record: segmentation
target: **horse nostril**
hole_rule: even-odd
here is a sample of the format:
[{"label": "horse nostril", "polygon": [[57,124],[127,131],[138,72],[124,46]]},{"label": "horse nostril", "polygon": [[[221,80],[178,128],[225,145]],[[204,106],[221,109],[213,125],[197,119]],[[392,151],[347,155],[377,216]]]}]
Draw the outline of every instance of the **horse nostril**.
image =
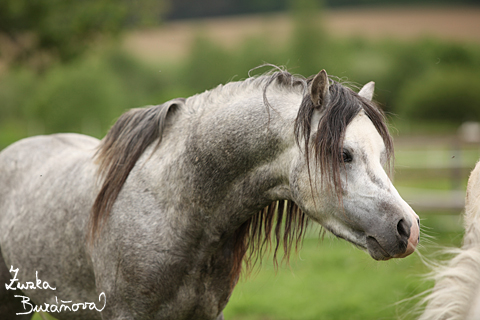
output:
[{"label": "horse nostril", "polygon": [[410,236],[410,228],[403,218],[398,222],[397,226],[397,228],[398,234],[403,238],[404,236],[407,240]]},{"label": "horse nostril", "polygon": [[[417,224],[420,229],[420,220],[421,219],[417,218]],[[420,232],[417,239],[417,242],[420,242]]]}]

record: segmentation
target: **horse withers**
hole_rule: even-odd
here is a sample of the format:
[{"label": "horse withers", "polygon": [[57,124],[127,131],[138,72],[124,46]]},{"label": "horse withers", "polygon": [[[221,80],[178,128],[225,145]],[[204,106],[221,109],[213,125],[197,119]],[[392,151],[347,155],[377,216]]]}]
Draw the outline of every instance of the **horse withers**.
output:
[{"label": "horse withers", "polygon": [[419,239],[419,217],[398,194],[386,173],[393,156],[393,144],[382,112],[372,102],[374,83],[368,83],[357,93],[329,77],[324,70],[307,80],[276,67],[272,72],[237,82],[232,82],[186,99],[176,99],[157,106],[131,110],[120,117],[102,141],[78,134],[58,134],[28,138],[15,143],[0,153],[0,279],[11,285],[0,288],[0,318],[29,318],[34,305],[61,319],[223,319],[222,312],[240,275],[243,263],[252,262],[252,254],[261,253],[274,239],[275,254],[282,241],[287,257],[293,242],[300,241],[310,220],[366,251],[376,260],[405,257],[414,251]]}]

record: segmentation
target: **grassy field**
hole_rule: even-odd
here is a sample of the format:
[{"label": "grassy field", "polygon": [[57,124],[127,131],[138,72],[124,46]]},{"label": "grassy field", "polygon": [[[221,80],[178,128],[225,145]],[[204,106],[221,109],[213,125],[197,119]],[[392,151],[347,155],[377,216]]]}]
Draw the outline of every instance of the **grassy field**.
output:
[{"label": "grassy field", "polygon": [[[432,283],[423,277],[429,270],[417,253],[405,259],[382,262],[375,261],[366,254],[344,241],[328,237],[321,241],[313,237],[305,240],[304,246],[299,255],[291,264],[290,268],[283,267],[276,273],[271,262],[267,261],[258,273],[247,280],[242,280],[237,287],[225,312],[226,319],[242,320],[293,319],[413,319],[412,312],[420,298],[410,299],[432,287]],[[420,250],[421,254],[429,256],[438,250],[438,245],[459,245],[461,237],[460,221],[454,216],[432,216],[423,223],[437,237],[424,241]],[[447,230],[438,230],[443,226],[449,226]],[[456,230],[452,230],[452,223],[456,226]]]}]

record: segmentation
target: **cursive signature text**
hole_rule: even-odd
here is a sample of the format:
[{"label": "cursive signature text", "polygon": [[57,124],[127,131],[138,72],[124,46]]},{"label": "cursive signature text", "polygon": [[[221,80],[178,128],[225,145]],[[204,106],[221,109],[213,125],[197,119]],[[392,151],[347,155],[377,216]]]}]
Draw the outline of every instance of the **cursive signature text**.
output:
[{"label": "cursive signature text", "polygon": [[103,291],[99,296],[99,302],[102,302],[102,295],[104,303],[101,309],[97,308],[96,303],[92,302],[72,303],[72,301],[66,301],[60,300],[60,305],[58,302],[58,298],[55,296],[56,304],[51,304],[45,303],[42,305],[35,305],[35,306],[30,303],[30,298],[20,295],[15,295],[15,297],[22,298],[21,302],[25,311],[21,313],[16,313],[16,315],[20,315],[29,314],[33,312],[37,312],[58,313],[64,311],[71,311],[75,312],[79,310],[95,310],[101,312],[105,308],[106,304],[106,297]]},{"label": "cursive signature text", "polygon": [[[94,302],[87,302],[73,303],[70,301],[58,300],[57,296],[55,296],[55,304],[44,303],[43,305],[35,304],[31,303],[29,297],[21,295],[15,295],[14,297],[22,299],[21,303],[25,312],[17,313],[15,315],[23,315],[35,312],[39,312],[58,313],[64,311],[71,311],[75,312],[79,310],[95,310],[100,312],[106,307],[106,296],[104,292],[101,292],[99,296],[99,303],[101,304],[103,299],[103,307],[98,309]],[[35,282],[28,281],[22,284],[17,277],[18,276],[19,268],[14,269],[12,265],[9,271],[15,275],[11,278],[9,284],[5,283],[6,290],[34,290],[38,289],[45,290],[56,290],[56,287],[52,287],[47,281],[42,281],[38,276],[38,271],[36,271]]]},{"label": "cursive signature text", "polygon": [[[38,278],[38,271],[36,271],[36,282],[30,282],[28,281],[24,284],[20,283],[17,277],[19,269],[20,268],[13,269],[12,265],[9,271],[9,272],[14,273],[14,275],[13,279],[10,279],[10,283],[9,284],[5,284],[6,290],[14,290],[21,289],[19,290],[34,289],[45,289],[56,290],[56,288],[55,287],[51,287],[49,283]],[[16,282],[16,287],[15,285]]]}]

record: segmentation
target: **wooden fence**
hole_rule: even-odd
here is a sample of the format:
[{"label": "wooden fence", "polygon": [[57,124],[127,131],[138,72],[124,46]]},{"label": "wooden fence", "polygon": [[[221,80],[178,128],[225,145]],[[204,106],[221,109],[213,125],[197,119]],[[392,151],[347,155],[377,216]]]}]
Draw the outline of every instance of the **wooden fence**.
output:
[{"label": "wooden fence", "polygon": [[465,205],[465,193],[468,176],[480,157],[480,123],[466,123],[459,128],[458,135],[446,140],[442,143],[429,143],[428,138],[422,138],[422,144],[416,144],[412,149],[406,142],[396,151],[397,157],[396,166],[397,174],[411,176],[419,175],[434,182],[440,177],[449,182],[445,185],[426,188],[413,186],[398,186],[397,189],[402,196],[415,210],[436,212],[441,211],[446,211],[450,213],[461,213]]}]

